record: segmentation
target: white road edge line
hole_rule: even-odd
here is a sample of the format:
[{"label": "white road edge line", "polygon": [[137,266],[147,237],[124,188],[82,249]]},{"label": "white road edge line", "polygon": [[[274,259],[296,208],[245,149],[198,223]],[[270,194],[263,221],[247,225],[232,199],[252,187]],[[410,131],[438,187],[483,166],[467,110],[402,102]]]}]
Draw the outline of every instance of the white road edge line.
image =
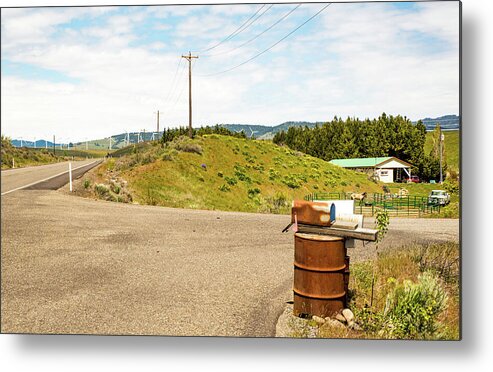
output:
[{"label": "white road edge line", "polygon": [[[29,184],[1,193],[1,196],[8,194],[12,192],[32,186],[39,183],[47,181],[53,178],[57,177],[66,173],[68,173],[68,169],[67,171],[65,171],[55,175]],[[100,160],[96,160],[92,162],[84,165],[82,165],[76,168],[72,169],[72,171],[91,165],[99,161]]]}]

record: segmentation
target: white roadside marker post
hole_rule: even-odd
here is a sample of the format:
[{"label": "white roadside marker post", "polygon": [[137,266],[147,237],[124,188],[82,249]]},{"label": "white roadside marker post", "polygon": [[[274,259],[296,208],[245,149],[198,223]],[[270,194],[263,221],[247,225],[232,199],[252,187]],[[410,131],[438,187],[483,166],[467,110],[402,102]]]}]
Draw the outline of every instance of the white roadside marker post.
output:
[{"label": "white roadside marker post", "polygon": [[12,162],[12,168],[15,168],[15,161],[13,157]]},{"label": "white roadside marker post", "polygon": [[70,161],[69,163],[69,187],[71,193],[72,191],[72,166]]}]

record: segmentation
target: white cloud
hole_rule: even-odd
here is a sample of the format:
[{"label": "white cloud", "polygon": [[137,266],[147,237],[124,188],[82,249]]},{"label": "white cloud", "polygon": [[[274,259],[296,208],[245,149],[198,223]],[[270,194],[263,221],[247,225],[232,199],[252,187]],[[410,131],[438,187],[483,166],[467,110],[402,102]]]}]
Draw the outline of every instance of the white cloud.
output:
[{"label": "white cloud", "polygon": [[[334,115],[343,116],[375,117],[382,113],[403,114],[415,119],[458,112],[458,7],[434,3],[420,4],[417,12],[406,12],[380,3],[367,4],[333,4],[318,18],[312,33],[298,32],[270,52],[230,73],[206,78],[199,75],[220,71],[244,61],[270,45],[320,9],[320,4],[305,4],[286,21],[252,44],[216,58],[201,56],[194,66],[194,122],[203,124],[230,123],[274,124],[289,120],[330,120]],[[47,135],[55,134],[75,140],[102,137],[128,130],[153,129],[155,124],[155,110],[162,111],[162,125],[171,126],[188,123],[188,87],[186,61],[182,61],[181,71],[170,102],[166,102],[181,53],[189,50],[191,41],[203,40],[201,47],[212,46],[236,29],[258,5],[212,7],[138,7],[122,14],[115,8],[50,9],[46,11],[12,10],[2,12],[2,41],[3,57],[15,62],[27,63],[78,79],[80,83],[59,83],[2,75],[2,131],[13,136],[27,136],[37,133]],[[172,38],[140,44],[135,26],[145,24],[148,15],[165,19],[167,23],[151,27],[176,33]],[[226,51],[264,29],[294,6],[282,5],[277,13],[269,12],[250,30],[214,51]],[[81,17],[97,17],[105,12],[105,21],[89,27],[68,29],[55,40],[53,36],[58,26]],[[437,43],[437,51],[431,50],[419,40],[403,37],[416,31]]]}]

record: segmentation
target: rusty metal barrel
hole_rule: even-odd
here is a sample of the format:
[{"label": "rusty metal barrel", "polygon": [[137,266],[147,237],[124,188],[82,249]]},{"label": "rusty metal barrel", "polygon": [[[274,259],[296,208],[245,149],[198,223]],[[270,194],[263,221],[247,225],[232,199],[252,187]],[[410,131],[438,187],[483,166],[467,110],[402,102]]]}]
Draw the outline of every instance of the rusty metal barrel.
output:
[{"label": "rusty metal barrel", "polygon": [[316,315],[322,317],[330,316],[342,310],[346,304],[346,296],[347,288],[345,279],[348,275],[348,263],[346,252],[344,238],[332,236],[301,233],[295,233],[294,285],[293,289],[294,295],[294,315],[300,316],[307,315]]}]

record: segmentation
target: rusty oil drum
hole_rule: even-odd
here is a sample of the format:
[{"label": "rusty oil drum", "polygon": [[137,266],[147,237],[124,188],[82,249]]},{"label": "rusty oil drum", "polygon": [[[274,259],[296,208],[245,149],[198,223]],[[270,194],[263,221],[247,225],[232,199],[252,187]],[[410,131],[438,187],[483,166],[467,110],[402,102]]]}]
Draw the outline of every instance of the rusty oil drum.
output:
[{"label": "rusty oil drum", "polygon": [[339,237],[300,233],[295,233],[294,285],[294,315],[298,316],[309,315],[316,315],[322,317],[330,316],[342,310],[346,304],[346,293],[347,289],[345,280],[348,276],[348,263],[345,246],[344,239]]}]

